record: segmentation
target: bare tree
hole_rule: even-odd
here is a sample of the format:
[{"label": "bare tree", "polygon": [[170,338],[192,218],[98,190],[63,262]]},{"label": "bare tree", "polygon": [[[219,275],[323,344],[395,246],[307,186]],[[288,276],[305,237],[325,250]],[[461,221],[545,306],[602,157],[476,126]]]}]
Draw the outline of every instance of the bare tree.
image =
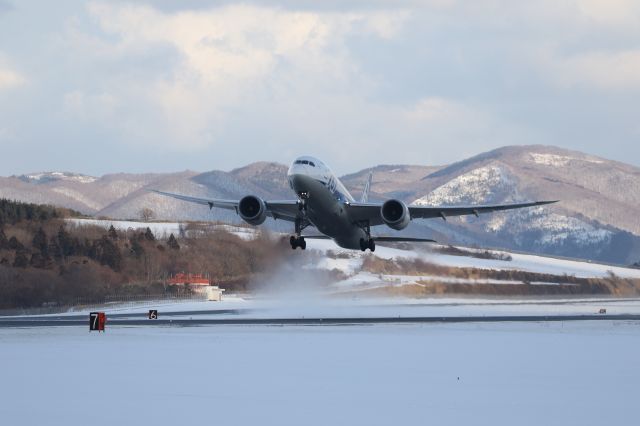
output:
[{"label": "bare tree", "polygon": [[139,211],[139,215],[141,219],[145,222],[149,221],[155,217],[155,214],[153,210],[147,207],[144,207]]}]

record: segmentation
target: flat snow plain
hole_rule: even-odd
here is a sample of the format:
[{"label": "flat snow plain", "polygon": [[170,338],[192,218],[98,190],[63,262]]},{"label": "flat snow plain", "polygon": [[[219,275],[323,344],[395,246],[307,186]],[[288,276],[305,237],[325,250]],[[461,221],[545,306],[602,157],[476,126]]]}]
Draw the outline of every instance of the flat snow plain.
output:
[{"label": "flat snow plain", "polygon": [[[640,314],[639,299],[504,299],[472,298],[394,299],[322,298],[311,288],[296,289],[255,298],[227,297],[224,302],[148,303],[106,308],[107,313],[139,317],[141,326],[108,326],[106,333],[89,333],[85,327],[0,328],[0,422],[4,425],[144,424],[163,425],[330,425],[463,425],[636,425],[640,343],[640,322],[618,321],[536,322],[395,324],[298,326],[226,325],[184,327],[143,325],[146,310],[157,307],[161,318],[223,318],[377,317],[418,316],[553,315],[594,314],[605,307],[608,314]],[[380,246],[374,255],[383,258],[420,258],[437,264],[492,269],[513,269],[591,277],[607,276],[611,272],[623,277],[640,277],[640,270],[514,253],[510,262],[443,255],[428,250],[412,251]],[[314,267],[343,270],[350,278],[335,288],[341,290],[355,283],[381,280],[359,270],[365,255],[357,253],[346,258],[324,258]],[[331,241],[312,241],[308,247],[315,250],[341,252]],[[178,227],[153,230],[158,233],[175,232]],[[87,314],[82,310],[65,315]]]},{"label": "flat snow plain", "polygon": [[640,377],[637,361],[640,350],[640,324],[627,322],[601,321],[572,323],[423,324],[356,326],[314,326],[110,327],[105,334],[89,333],[85,327],[0,328],[0,360],[2,368],[0,391],[0,418],[5,425],[102,425],[127,424],[178,425],[220,424],[225,425],[428,425],[569,425],[637,425],[637,387]]}]

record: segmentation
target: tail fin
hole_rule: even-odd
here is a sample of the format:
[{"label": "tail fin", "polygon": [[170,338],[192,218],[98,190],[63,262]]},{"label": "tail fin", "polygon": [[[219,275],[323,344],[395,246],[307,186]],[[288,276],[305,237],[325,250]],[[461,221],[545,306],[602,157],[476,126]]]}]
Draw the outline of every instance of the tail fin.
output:
[{"label": "tail fin", "polygon": [[364,187],[361,199],[361,202],[364,203],[368,202],[369,195],[371,183],[372,181],[372,172],[370,172]]}]

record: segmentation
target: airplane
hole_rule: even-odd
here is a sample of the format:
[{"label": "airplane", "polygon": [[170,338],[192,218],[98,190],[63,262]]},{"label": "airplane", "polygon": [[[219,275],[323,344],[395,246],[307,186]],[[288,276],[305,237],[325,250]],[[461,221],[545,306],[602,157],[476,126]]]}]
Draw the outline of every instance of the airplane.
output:
[{"label": "airplane", "polygon": [[[430,239],[396,236],[371,236],[371,227],[383,224],[396,231],[406,228],[411,220],[418,219],[441,218],[445,220],[451,216],[476,215],[492,212],[551,204],[558,201],[536,201],[512,204],[463,206],[426,206],[408,205],[399,199],[389,199],[381,203],[367,202],[372,178],[369,174],[360,202],[356,201],[330,168],[318,159],[310,156],[301,156],[292,163],[287,173],[288,183],[297,196],[297,200],[271,201],[265,200],[255,195],[248,195],[238,200],[231,200],[202,198],[156,190],[151,192],[185,201],[218,208],[233,210],[246,222],[253,226],[261,225],[269,217],[294,223],[294,233],[289,240],[292,249],[306,249],[306,239],[331,239],[339,246],[343,248],[375,251],[375,241],[436,242]],[[311,226],[315,227],[322,235],[302,235],[302,231]]]}]

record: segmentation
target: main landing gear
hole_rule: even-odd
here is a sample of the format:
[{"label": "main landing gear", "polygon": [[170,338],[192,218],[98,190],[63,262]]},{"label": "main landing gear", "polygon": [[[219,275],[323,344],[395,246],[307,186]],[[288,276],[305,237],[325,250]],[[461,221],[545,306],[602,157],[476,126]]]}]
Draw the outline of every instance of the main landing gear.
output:
[{"label": "main landing gear", "polygon": [[367,248],[368,249],[372,252],[376,251],[375,250],[375,243],[370,234],[370,225],[368,221],[364,222],[363,222],[361,226],[363,230],[364,230],[366,234],[366,238],[361,238],[359,242],[360,247],[361,251],[365,252]]},{"label": "main landing gear", "polygon": [[299,247],[303,250],[307,249],[306,248],[306,242],[303,236],[295,237],[297,236],[291,236],[290,239],[290,244],[292,249],[294,250],[298,247]]},{"label": "main landing gear", "polygon": [[292,249],[294,250],[299,247],[303,250],[307,249],[306,248],[306,243],[305,239],[301,235],[302,230],[308,226],[308,222],[300,218],[295,220],[295,235],[290,237],[290,244]]},{"label": "main landing gear", "polygon": [[371,238],[370,237],[367,239],[361,238],[360,241],[360,247],[361,251],[365,252],[367,248],[368,249],[372,252],[376,251],[375,250],[375,241]]}]

